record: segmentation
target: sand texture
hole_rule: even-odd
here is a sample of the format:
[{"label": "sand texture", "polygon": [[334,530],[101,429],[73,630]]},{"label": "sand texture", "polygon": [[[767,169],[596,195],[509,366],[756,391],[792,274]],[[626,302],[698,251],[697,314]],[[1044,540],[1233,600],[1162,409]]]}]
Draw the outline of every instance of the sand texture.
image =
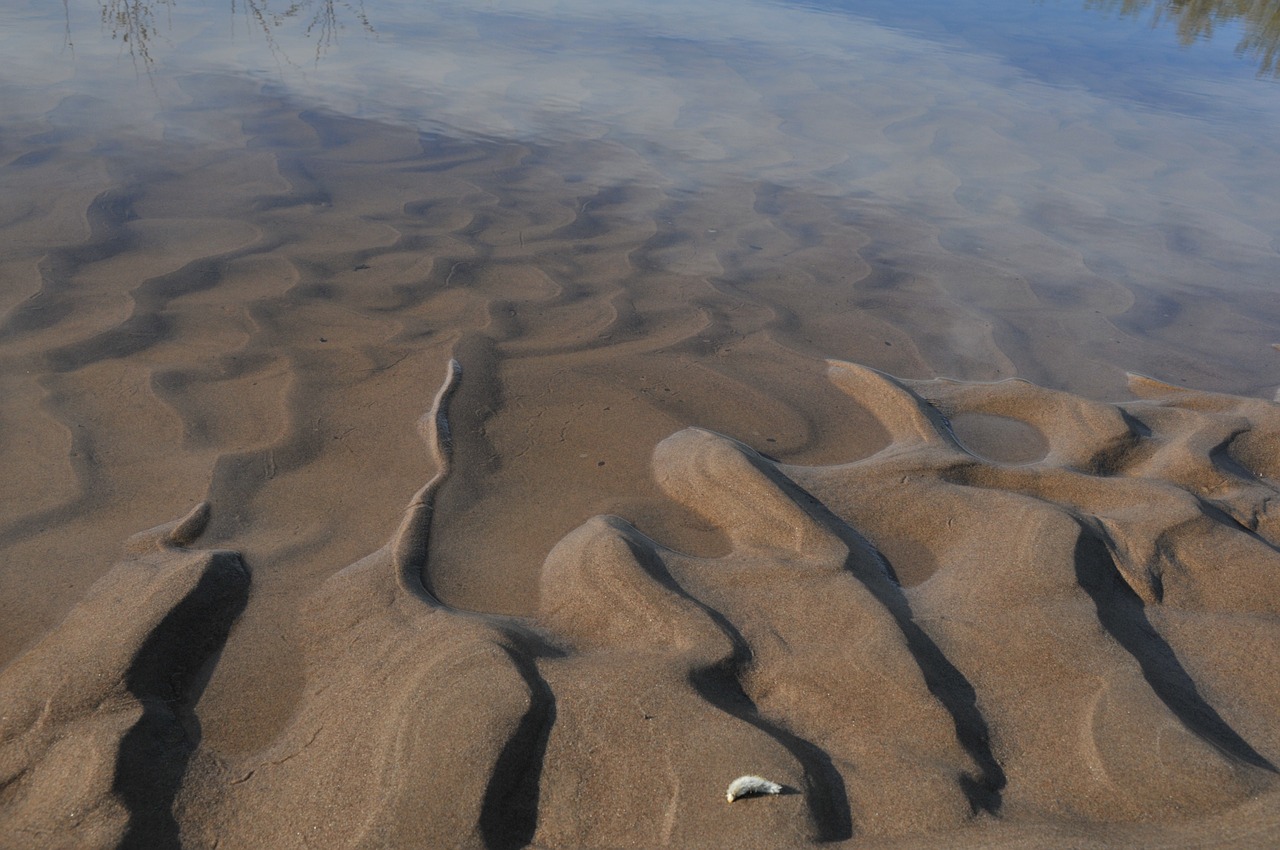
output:
[{"label": "sand texture", "polygon": [[[833,105],[824,92],[849,66],[837,44],[781,82],[745,48],[719,63],[674,41],[666,58],[705,72],[698,90],[612,91],[621,78],[575,71],[585,131],[544,142],[499,125],[527,90],[577,91],[566,81],[423,58],[443,82],[475,76],[498,93],[467,133],[341,115],[247,78],[212,72],[159,75],[143,121],[49,79],[15,96],[0,140],[0,848],[229,848],[1078,847],[1280,845],[1280,421],[1276,395],[1275,194],[1238,197],[1233,159],[1208,172],[1167,115],[1112,112],[1065,91],[1060,114],[1011,122],[951,79],[942,54]],[[725,802],[728,784],[750,773],[781,785],[782,793]],[[1274,148],[1259,147],[1259,172],[1272,170]],[[593,125],[596,100],[616,109]]]},{"label": "sand texture", "polygon": [[[902,382],[865,367],[832,361],[831,381],[873,411],[892,441],[875,455],[843,464],[792,467],[709,430],[685,428],[655,447],[650,473],[670,499],[726,536],[726,552],[701,558],[662,545],[617,516],[597,516],[563,538],[543,564],[537,614],[526,619],[468,613],[445,605],[424,589],[436,492],[451,471],[447,408],[461,371],[455,362],[420,428],[438,472],[412,500],[389,543],[323,582],[304,605],[306,680],[292,717],[275,741],[254,753],[224,754],[199,745],[187,696],[196,671],[217,654],[250,592],[248,572],[237,553],[198,548],[210,507],[130,539],[124,555],[62,622],[0,675],[2,804],[8,843],[74,847],[150,846],[501,847],[806,846],[820,841],[916,839],[942,829],[954,843],[1199,842],[1206,834],[1262,844],[1280,837],[1275,759],[1280,753],[1279,527],[1270,480],[1280,476],[1280,408],[1268,402],[1194,392],[1134,376],[1142,401],[1110,406],[1016,382]],[[1031,422],[1048,443],[1043,458],[1016,466],[981,457],[958,442],[945,417],[967,413]],[[724,787],[742,772],[759,772],[783,786],[783,795],[724,803]]]}]

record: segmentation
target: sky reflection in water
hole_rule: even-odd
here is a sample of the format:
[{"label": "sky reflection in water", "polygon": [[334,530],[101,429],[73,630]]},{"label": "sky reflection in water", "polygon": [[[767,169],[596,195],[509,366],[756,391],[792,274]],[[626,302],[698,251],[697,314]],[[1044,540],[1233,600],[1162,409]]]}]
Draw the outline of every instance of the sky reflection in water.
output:
[{"label": "sky reflection in water", "polygon": [[[157,74],[218,66],[237,72],[271,77],[344,111],[429,123],[439,117],[439,96],[453,101],[445,113],[467,112],[475,121],[487,106],[505,114],[510,125],[456,126],[458,130],[514,134],[560,132],[577,117],[611,121],[663,84],[679,92],[712,86],[708,76],[672,45],[696,45],[703,56],[750,57],[759,68],[811,70],[844,87],[903,72],[912,55],[948,63],[950,75],[971,77],[978,97],[984,84],[1005,88],[1011,73],[1022,83],[1034,81],[1232,124],[1260,119],[1273,125],[1280,91],[1268,78],[1276,71],[1275,42],[1280,33],[1280,2],[1236,0],[1195,4],[1164,0],[1045,0],[960,0],[954,3],[829,0],[797,3],[533,2],[415,4],[388,0],[367,6],[347,0],[184,2],[180,0],[70,0],[64,11],[68,54],[112,79],[125,70],[97,64],[101,59],[125,57]],[[51,31],[24,34],[18,26],[12,51],[38,63]],[[616,95],[622,103],[584,97],[578,69]],[[517,114],[521,105],[548,118]],[[826,69],[807,67],[809,60],[828,63]]]},{"label": "sky reflection in water", "polygon": [[[1280,111],[1280,85],[1272,79],[1275,3],[1161,4],[961,0],[955,3],[830,0],[820,3],[686,2],[387,2],[215,3],[70,0],[65,11],[34,2],[5,16],[7,69],[0,72],[9,115],[42,115],[53,98],[90,95],[112,105],[89,114],[63,109],[60,121],[116,121],[144,135],[157,112],[186,100],[172,82],[186,73],[212,71],[248,77],[300,104],[462,138],[535,141],[545,145],[598,141],[593,158],[572,164],[587,185],[633,182],[689,190],[733,180],[792,187],[850,210],[874,205],[937,228],[945,251],[988,262],[994,273],[1031,278],[1065,304],[1081,281],[1064,274],[1055,251],[1070,250],[1089,271],[1136,295],[1133,329],[1147,334],[1184,307],[1210,298],[1239,313],[1230,330],[1240,349],[1209,339],[1188,358],[1242,362],[1269,338],[1280,320],[1258,305],[1277,277],[1276,233],[1280,233],[1280,163],[1273,146]],[[197,142],[208,129],[169,110],[160,134]],[[1217,373],[1227,389],[1259,392],[1258,377],[1243,372],[1232,379]],[[49,47],[68,40],[61,62],[48,61]]]}]

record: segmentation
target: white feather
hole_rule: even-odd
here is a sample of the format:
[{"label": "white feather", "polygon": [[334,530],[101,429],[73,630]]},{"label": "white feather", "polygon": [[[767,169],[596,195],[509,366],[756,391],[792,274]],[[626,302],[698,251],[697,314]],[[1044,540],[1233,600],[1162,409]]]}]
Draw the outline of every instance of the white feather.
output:
[{"label": "white feather", "polygon": [[737,799],[746,797],[781,794],[782,786],[758,776],[752,775],[744,775],[731,782],[726,792],[726,798],[729,803]]}]

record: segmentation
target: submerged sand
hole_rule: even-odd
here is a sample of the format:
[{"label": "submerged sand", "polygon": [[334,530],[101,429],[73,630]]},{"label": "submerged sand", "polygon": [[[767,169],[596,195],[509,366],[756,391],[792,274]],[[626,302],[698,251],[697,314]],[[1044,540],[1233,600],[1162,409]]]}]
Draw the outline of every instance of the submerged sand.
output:
[{"label": "submerged sand", "polygon": [[[1177,306],[1101,273],[1062,209],[1026,212],[1021,279],[1001,275],[974,246],[1001,232],[976,205],[962,222],[740,178],[691,188],[649,174],[628,148],[602,138],[560,147],[432,135],[303,109],[246,84],[211,75],[185,78],[194,103],[175,125],[210,124],[199,145],[70,130],[52,113],[3,132],[5,275],[0,332],[0,550],[0,847],[395,847],[909,846],[1274,845],[1280,838],[1276,765],[1280,755],[1280,409],[1272,402],[1271,293],[1244,285],[1229,298],[1183,291]],[[725,803],[725,786],[744,773],[781,783],[784,794]]]}]

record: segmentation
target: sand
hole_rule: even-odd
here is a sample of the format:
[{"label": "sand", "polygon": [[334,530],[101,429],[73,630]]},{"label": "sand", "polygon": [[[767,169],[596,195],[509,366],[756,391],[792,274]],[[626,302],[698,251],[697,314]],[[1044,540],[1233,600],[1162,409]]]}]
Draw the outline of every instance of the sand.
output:
[{"label": "sand", "polygon": [[[192,104],[169,114],[175,130],[208,123],[200,142],[60,125],[57,109],[0,130],[5,286],[0,296],[0,617],[0,847],[414,847],[1203,846],[1274,846],[1280,839],[1280,406],[1274,405],[1273,294],[1243,283],[1229,299],[1177,285],[1178,310],[1123,275],[1095,273],[1124,249],[1084,243],[1070,207],[1026,209],[1016,233],[983,217],[998,200],[965,195],[965,173],[948,172],[973,217],[917,216],[872,200],[858,206],[787,184],[729,178],[690,190],[672,181],[607,178],[647,168],[626,145],[602,137],[558,145],[436,135],[305,107],[245,81],[212,74],[183,77]],[[725,803],[725,787],[745,773],[780,783],[783,794]],[[1027,278],[1004,277],[977,249],[1016,252]],[[799,103],[797,132],[821,136],[823,122]]]}]

